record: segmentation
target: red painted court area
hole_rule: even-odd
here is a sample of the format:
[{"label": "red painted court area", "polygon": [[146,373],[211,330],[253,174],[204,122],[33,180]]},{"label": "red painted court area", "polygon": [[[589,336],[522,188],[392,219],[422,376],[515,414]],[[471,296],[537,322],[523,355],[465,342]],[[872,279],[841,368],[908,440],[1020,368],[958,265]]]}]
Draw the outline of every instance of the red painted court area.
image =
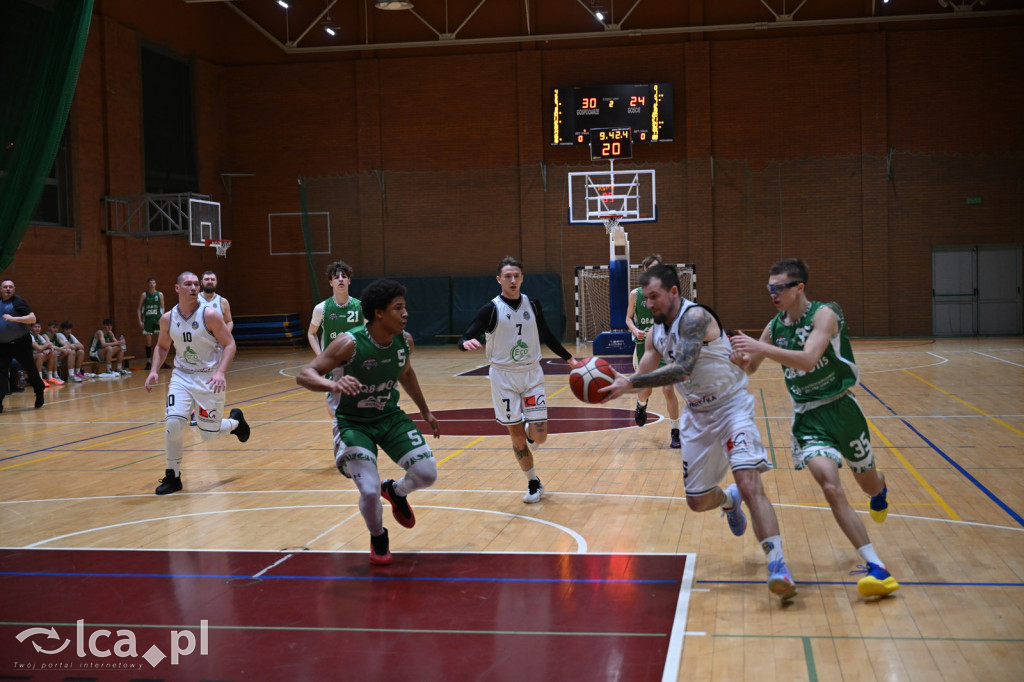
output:
[{"label": "red painted court area", "polygon": [[[691,586],[683,583],[686,555],[397,554],[391,567],[370,567],[363,553],[71,550],[1,550],[2,614],[0,625],[0,679],[153,680],[522,680],[526,679],[661,680],[668,657],[678,666],[684,623],[677,616]],[[141,657],[153,647],[166,657],[154,666]],[[117,656],[127,648],[131,631],[138,657]],[[134,670],[95,669],[93,665],[136,665]],[[176,666],[169,658],[178,650]]]}]

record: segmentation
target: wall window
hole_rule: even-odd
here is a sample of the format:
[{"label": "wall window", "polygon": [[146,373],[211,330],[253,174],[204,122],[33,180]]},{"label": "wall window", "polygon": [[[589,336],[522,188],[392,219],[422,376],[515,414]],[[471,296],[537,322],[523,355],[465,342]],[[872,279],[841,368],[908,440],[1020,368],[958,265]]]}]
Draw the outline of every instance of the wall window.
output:
[{"label": "wall window", "polygon": [[198,191],[198,185],[191,71],[189,64],[184,58],[144,46],[140,49],[143,93],[143,119],[146,192],[160,194],[194,192]]}]

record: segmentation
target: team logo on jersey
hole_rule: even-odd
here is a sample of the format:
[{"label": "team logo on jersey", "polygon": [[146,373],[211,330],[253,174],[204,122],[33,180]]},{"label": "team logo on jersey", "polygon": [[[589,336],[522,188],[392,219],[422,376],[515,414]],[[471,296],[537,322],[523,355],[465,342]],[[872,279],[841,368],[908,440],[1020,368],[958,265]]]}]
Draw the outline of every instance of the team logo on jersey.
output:
[{"label": "team logo on jersey", "polygon": [[508,313],[506,314],[506,318],[510,320],[511,319],[511,315],[512,314]]},{"label": "team logo on jersey", "polygon": [[780,348],[784,348],[789,345],[789,340],[785,336],[781,336],[775,340],[775,345]]},{"label": "team logo on jersey", "polygon": [[737,448],[744,448],[748,446],[747,436],[746,433],[741,431],[732,436],[727,443],[727,449],[730,453]]},{"label": "team logo on jersey", "polygon": [[215,420],[217,419],[217,410],[212,410],[208,411],[204,408],[200,407],[198,411],[198,415],[204,419]]},{"label": "team logo on jersey", "polygon": [[510,352],[510,358],[513,362],[517,362],[521,361],[527,357],[529,353],[529,348],[524,341],[518,340],[512,348]]},{"label": "team logo on jersey", "polygon": [[185,351],[181,354],[186,362],[190,364],[199,364],[199,356],[197,352],[189,346],[186,346]]},{"label": "team logo on jersey", "polygon": [[528,408],[535,407],[540,407],[545,405],[546,403],[544,395],[533,395],[524,397],[524,407]]},{"label": "team logo on jersey", "polygon": [[191,327],[193,330],[197,330],[199,326],[198,321],[194,320],[191,324]]},{"label": "team logo on jersey", "polygon": [[370,371],[378,366],[376,359],[372,358],[367,358],[362,364],[362,369],[366,371]]},{"label": "team logo on jersey", "polygon": [[329,317],[330,320],[336,320],[338,316],[337,315],[336,313],[332,312]]},{"label": "team logo on jersey", "polygon": [[531,318],[529,311],[524,311],[523,314],[523,319],[527,321],[529,321]]}]

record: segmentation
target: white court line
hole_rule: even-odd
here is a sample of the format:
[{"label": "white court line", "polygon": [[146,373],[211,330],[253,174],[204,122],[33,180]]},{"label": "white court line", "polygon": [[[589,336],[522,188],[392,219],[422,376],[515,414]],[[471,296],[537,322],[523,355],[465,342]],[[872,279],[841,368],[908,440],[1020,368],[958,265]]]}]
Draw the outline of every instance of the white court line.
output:
[{"label": "white court line", "polygon": [[1024,365],[1016,363],[994,356],[978,351],[971,351],[974,353],[980,355],[1003,362],[1009,364],[1019,367],[1024,368]]},{"label": "white court line", "polygon": [[[214,510],[150,518],[112,524],[82,530],[38,541],[24,547],[26,549],[33,549],[41,545],[85,534],[157,521],[163,521],[204,516],[261,511],[274,511],[298,509],[302,510],[317,508],[345,508],[359,505],[335,505],[294,505],[288,506],[219,510]],[[417,505],[418,509],[442,509],[454,511],[465,511],[504,516],[514,519],[519,519],[549,526],[567,534],[575,540],[577,545],[576,553],[587,553],[588,545],[582,535],[564,526],[545,520],[513,513],[482,509],[426,505]],[[351,515],[350,519],[357,515]]]},{"label": "white court line", "polygon": [[[340,526],[354,518],[360,515],[357,513],[352,515],[324,531],[312,539],[303,544],[302,547],[307,549],[314,543]],[[261,570],[252,576],[252,578],[257,578],[294,556],[294,552],[290,552],[286,556]]]},{"label": "white court line", "polygon": [[[178,497],[263,494],[326,493],[334,495],[341,493],[359,494],[358,490],[307,489],[303,490],[185,492],[175,493]],[[577,533],[560,525],[518,514],[473,508],[417,505],[420,508],[448,509],[505,515],[509,517],[534,521],[562,530],[577,540],[578,552],[586,552],[587,542]],[[888,518],[894,518],[1020,532],[1024,532],[1024,527],[999,525],[986,523],[900,514],[890,511]],[[136,498],[153,498],[153,494],[138,494],[67,498],[53,498],[38,500],[14,500],[0,501],[0,505],[105,500],[118,500]],[[548,495],[559,496],[590,497],[685,501],[685,497],[669,496],[585,492],[587,493],[550,491]],[[462,495],[471,494],[498,494],[521,495],[522,490],[449,489],[429,488],[430,492]],[[126,526],[153,520],[163,520],[203,515],[209,513],[231,513],[241,511],[256,511],[256,509],[236,509],[188,514],[126,522],[103,527],[102,529]],[[772,502],[773,506],[832,513],[828,506],[791,504]],[[89,529],[41,541],[21,548],[33,548],[37,545],[101,529]],[[342,505],[298,505],[260,509],[299,509],[307,507],[352,507],[358,504]],[[854,510],[861,515],[870,512]]]},{"label": "white court line", "polygon": [[685,637],[685,627],[687,619],[694,576],[694,566],[696,562],[696,554],[687,553],[683,575],[680,581],[680,589],[669,639],[669,645],[666,655],[662,678],[662,682],[677,682]]},{"label": "white court line", "polygon": [[290,553],[282,558],[253,575],[252,578],[258,578],[265,573],[270,570],[292,557],[294,554]]},{"label": "white court line", "polygon": [[948,359],[926,350],[926,354],[939,358],[940,362],[935,362],[921,365],[906,367],[902,367],[880,370],[863,370],[861,374],[869,374],[890,372],[917,369],[940,365],[949,362],[949,359]]}]

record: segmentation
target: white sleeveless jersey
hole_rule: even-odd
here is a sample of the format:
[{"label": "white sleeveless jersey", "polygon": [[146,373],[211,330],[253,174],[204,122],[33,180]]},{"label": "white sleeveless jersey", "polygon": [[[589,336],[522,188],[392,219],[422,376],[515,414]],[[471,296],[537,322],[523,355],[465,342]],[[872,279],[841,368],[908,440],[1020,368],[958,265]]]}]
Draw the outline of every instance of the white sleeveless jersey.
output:
[{"label": "white sleeveless jersey", "polygon": [[[717,339],[705,343],[701,349],[691,376],[674,386],[690,408],[696,411],[708,411],[746,389],[748,382],[746,373],[730,361],[729,356],[732,350],[730,341],[723,331]],[[678,314],[667,330],[663,324],[655,324],[652,330],[652,343],[668,364],[674,362],[679,339],[679,326],[685,312],[696,305],[691,301],[682,298],[682,305]]]},{"label": "white sleeveless jersey", "polygon": [[168,330],[176,351],[174,363],[175,368],[190,372],[214,372],[218,367],[222,357],[222,349],[213,335],[206,327],[204,319],[205,307],[201,305],[188,317],[184,317],[177,305],[172,309]]},{"label": "white sleeveless jersey", "polygon": [[493,331],[486,334],[486,352],[490,364],[496,368],[508,370],[530,369],[538,365],[541,358],[540,340],[532,305],[526,295],[520,294],[521,303],[518,310],[514,310],[498,296],[492,299],[497,311],[497,323]]},{"label": "white sleeveless jersey", "polygon": [[219,294],[215,294],[213,299],[207,300],[201,292],[198,297],[199,305],[212,308],[218,312],[223,318],[222,298]]}]

